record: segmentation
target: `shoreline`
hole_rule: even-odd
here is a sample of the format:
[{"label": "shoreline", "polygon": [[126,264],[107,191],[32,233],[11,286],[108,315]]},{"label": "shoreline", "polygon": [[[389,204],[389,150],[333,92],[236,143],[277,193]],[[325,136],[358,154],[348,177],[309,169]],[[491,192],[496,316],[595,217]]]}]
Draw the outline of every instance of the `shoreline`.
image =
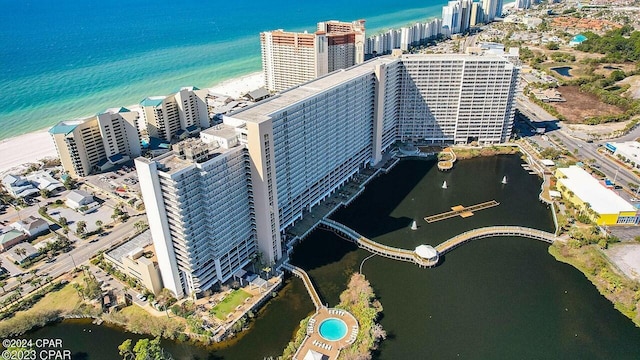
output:
[{"label": "shoreline", "polygon": [[[49,135],[48,130],[56,124],[52,124],[49,127],[20,135],[0,140],[0,171],[0,175],[12,172],[19,172],[27,169],[29,164],[36,163],[40,160],[47,158],[57,158],[58,156],[53,138]],[[236,98],[247,92],[257,89],[265,85],[262,76],[262,72],[254,72],[223,81],[206,88],[212,93],[222,94]]]}]

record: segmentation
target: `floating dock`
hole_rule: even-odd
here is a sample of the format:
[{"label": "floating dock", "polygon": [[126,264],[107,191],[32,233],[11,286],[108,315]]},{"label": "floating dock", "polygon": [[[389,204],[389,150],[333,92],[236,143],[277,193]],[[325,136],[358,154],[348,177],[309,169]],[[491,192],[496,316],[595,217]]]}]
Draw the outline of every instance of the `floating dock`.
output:
[{"label": "floating dock", "polygon": [[498,206],[500,203],[494,200],[489,201],[473,205],[467,207],[460,205],[455,206],[451,207],[451,211],[446,212],[430,216],[424,218],[424,220],[430,223],[458,216],[465,218],[469,217],[474,215],[474,211],[482,210],[493,207]]}]

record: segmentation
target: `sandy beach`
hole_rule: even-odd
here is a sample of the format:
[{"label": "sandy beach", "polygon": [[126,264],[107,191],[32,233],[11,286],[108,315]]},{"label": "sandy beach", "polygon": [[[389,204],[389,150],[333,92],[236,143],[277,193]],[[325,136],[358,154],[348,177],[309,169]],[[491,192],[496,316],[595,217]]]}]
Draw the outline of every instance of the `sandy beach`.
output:
[{"label": "sandy beach", "polygon": [[[33,163],[44,158],[51,157],[58,157],[53,140],[48,132],[49,128],[11,138],[0,141],[0,174],[11,172],[17,172],[24,168],[23,164]],[[210,88],[210,92],[229,96],[237,98],[248,92],[264,86],[264,80],[261,72],[258,72],[225,81]]]},{"label": "sandy beach", "polygon": [[48,128],[39,131],[25,134],[12,138],[0,141],[0,174],[14,169],[18,170],[23,168],[19,165],[35,162],[41,159],[49,157],[58,157],[53,140],[48,132]]}]

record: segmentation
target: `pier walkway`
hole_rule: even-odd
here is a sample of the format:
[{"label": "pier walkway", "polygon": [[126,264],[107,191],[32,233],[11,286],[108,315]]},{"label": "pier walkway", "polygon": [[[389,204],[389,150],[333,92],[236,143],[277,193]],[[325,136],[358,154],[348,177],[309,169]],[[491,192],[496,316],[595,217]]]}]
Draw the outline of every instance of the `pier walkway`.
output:
[{"label": "pier walkway", "polygon": [[512,236],[528,238],[553,243],[557,238],[555,234],[531,228],[515,226],[493,226],[480,228],[465,232],[447,240],[435,247],[436,257],[429,259],[419,256],[415,251],[397,248],[378,243],[363,236],[345,225],[330,219],[325,218],[320,221],[320,226],[330,230],[347,240],[355,242],[358,246],[371,252],[378,255],[396,260],[415,263],[421,267],[433,267],[437,265],[440,256],[469,241],[483,238],[501,236]]},{"label": "pier walkway", "polygon": [[367,238],[361,235],[352,229],[340,223],[330,219],[321,219],[320,226],[331,230],[338,235],[357,244],[361,248],[365,249],[372,253],[385,257],[396,260],[414,263],[422,267],[432,267],[437,265],[438,259],[428,259],[418,256],[415,251],[411,250],[397,248],[381,244]]},{"label": "pier walkway", "polygon": [[473,215],[473,211],[476,211],[498,206],[500,203],[494,200],[489,201],[465,207],[461,205],[455,206],[451,208],[453,210],[446,212],[430,216],[424,218],[424,220],[430,223],[458,216],[465,218]]},{"label": "pier walkway", "polygon": [[317,311],[323,307],[322,302],[311,280],[306,272],[302,269],[288,263],[283,263],[282,267],[290,271],[295,275],[302,279],[305,286],[308,292]]},{"label": "pier walkway", "polygon": [[451,238],[435,247],[439,254],[444,254],[469,241],[483,238],[501,236],[514,236],[528,238],[543,241],[548,243],[552,243],[557,239],[555,234],[531,228],[514,226],[493,226],[491,227],[484,227],[468,231]]}]

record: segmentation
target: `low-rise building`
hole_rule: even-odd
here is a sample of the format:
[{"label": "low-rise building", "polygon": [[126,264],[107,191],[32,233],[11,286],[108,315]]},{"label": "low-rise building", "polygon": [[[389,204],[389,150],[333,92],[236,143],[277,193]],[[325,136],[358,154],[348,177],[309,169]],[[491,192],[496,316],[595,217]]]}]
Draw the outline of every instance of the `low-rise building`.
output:
[{"label": "low-rise building", "polygon": [[127,242],[108,252],[104,256],[105,260],[110,262],[121,272],[139,281],[142,285],[155,294],[159,294],[163,287],[161,277],[152,243],[151,235],[150,231],[146,231]]},{"label": "low-rise building", "polygon": [[21,231],[14,229],[10,229],[1,233],[0,234],[0,252],[6,251],[15,245],[27,239],[29,237]]},{"label": "low-rise building", "polygon": [[6,256],[8,260],[21,264],[27,260],[35,257],[41,252],[34,247],[34,246],[27,242],[22,242],[13,246],[6,252]]},{"label": "low-rise building", "polygon": [[53,177],[49,172],[43,171],[38,171],[27,175],[26,178],[30,183],[40,190],[47,190],[51,194],[55,194],[65,190],[63,183]]},{"label": "low-rise building", "polygon": [[67,194],[66,198],[65,205],[72,209],[77,210],[85,206],[88,209],[98,206],[98,204],[92,195],[84,191],[80,190],[72,190]]},{"label": "low-rise building", "polygon": [[606,187],[599,181],[583,169],[575,165],[568,168],[558,168],[555,174],[557,181],[557,189],[561,192],[564,199],[570,202],[584,214],[590,218],[593,222],[599,225],[638,224],[639,220],[638,213],[638,209],[619,196],[616,192]]},{"label": "low-rise building", "polygon": [[28,237],[34,237],[46,232],[49,230],[49,224],[44,220],[40,218],[33,216],[29,216],[28,218],[20,220],[12,224],[11,223],[11,227],[18,231],[25,233]]},{"label": "low-rise building", "polygon": [[636,168],[640,168],[640,143],[636,141],[629,141],[627,142],[607,142],[605,145],[605,149],[618,158]]},{"label": "low-rise building", "polygon": [[3,187],[7,190],[8,193],[15,197],[24,198],[35,194],[39,194],[39,190],[29,181],[25,178],[21,176],[13,175],[6,175],[2,180]]}]

